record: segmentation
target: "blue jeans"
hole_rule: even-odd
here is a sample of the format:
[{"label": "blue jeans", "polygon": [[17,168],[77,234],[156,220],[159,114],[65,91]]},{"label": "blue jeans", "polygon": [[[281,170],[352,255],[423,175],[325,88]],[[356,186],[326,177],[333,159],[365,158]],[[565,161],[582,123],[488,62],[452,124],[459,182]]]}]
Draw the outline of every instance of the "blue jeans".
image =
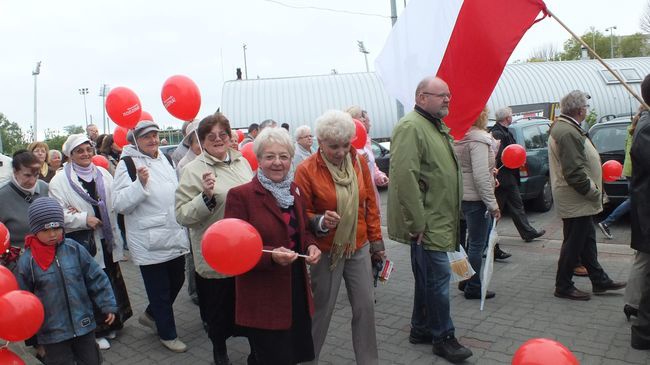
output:
[{"label": "blue jeans", "polygon": [[466,221],[468,234],[467,243],[467,253],[469,261],[476,274],[472,276],[465,287],[465,293],[470,294],[475,294],[480,293],[481,287],[480,274],[482,263],[482,255],[487,242],[490,227],[491,217],[488,213],[486,217],[487,206],[481,201],[462,201],[461,207]]},{"label": "blue jeans", "polygon": [[630,199],[629,197],[622,203],[613,211],[608,216],[605,220],[600,223],[602,223],[608,226],[615,222],[616,221],[622,216],[630,211],[631,205]]},{"label": "blue jeans", "polygon": [[454,335],[454,327],[450,315],[449,283],[450,279],[450,267],[447,252],[425,250],[423,245],[411,242],[411,261],[415,284],[414,303],[411,324],[413,333],[421,336],[432,335],[434,343],[441,341],[445,336]]}]

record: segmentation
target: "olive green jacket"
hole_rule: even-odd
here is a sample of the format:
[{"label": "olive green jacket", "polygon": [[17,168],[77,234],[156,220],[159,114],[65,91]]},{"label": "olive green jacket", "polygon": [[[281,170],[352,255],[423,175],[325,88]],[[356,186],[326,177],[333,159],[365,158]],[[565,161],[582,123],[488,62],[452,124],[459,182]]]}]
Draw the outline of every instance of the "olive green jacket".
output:
[{"label": "olive green jacket", "polygon": [[388,234],[391,239],[404,243],[410,243],[409,233],[423,232],[423,246],[428,250],[450,252],[456,249],[458,241],[460,207],[462,196],[462,178],[460,168],[453,149],[453,140],[446,125],[442,121],[431,116],[416,106],[416,110],[409,113],[399,121],[393,132],[391,143],[390,176],[388,203]]}]

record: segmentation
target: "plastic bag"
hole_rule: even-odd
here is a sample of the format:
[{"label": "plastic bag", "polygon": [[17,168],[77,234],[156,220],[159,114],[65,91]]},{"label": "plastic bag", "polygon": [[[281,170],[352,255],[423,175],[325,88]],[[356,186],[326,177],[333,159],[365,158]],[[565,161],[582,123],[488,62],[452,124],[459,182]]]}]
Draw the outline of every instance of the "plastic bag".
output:
[{"label": "plastic bag", "polygon": [[463,247],[460,245],[460,251],[448,252],[447,253],[451,269],[450,283],[457,283],[457,282],[470,279],[475,273],[475,272],[468,260],[468,257]]}]

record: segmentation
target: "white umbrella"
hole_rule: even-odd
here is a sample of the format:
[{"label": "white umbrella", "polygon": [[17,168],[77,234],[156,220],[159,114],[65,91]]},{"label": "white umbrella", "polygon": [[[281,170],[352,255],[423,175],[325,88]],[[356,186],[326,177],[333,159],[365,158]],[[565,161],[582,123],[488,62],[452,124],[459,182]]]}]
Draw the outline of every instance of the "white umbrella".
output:
[{"label": "white umbrella", "polygon": [[[498,235],[496,227],[497,225],[497,221],[493,220],[492,228],[490,232],[486,254],[486,259],[483,267],[481,281],[481,295],[480,310],[482,311],[484,307],[486,296],[491,279],[493,271],[493,266],[494,248],[498,241]],[[490,214],[487,211],[486,214]]]}]

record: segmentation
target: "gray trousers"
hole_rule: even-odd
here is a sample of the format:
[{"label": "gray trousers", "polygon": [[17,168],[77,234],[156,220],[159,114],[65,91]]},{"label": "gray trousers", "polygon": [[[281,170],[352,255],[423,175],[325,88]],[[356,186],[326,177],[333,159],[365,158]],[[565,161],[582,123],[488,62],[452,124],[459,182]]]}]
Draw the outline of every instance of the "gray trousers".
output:
[{"label": "gray trousers", "polygon": [[372,274],[369,249],[367,245],[359,249],[350,259],[341,259],[333,272],[329,269],[331,260],[329,253],[323,253],[318,264],[311,267],[311,279],[315,310],[312,322],[312,334],[314,345],[315,359],[312,363],[317,365],[319,356],[325,340],[336,303],[342,278],[344,281],[352,309],[352,340],[357,365],[368,365],[379,364],[375,327],[373,279]]},{"label": "gray trousers", "polygon": [[650,255],[641,253],[636,250],[633,263],[631,267],[625,291],[624,299],[625,303],[637,309],[638,309],[641,298],[642,289],[646,274],[650,268]]}]

